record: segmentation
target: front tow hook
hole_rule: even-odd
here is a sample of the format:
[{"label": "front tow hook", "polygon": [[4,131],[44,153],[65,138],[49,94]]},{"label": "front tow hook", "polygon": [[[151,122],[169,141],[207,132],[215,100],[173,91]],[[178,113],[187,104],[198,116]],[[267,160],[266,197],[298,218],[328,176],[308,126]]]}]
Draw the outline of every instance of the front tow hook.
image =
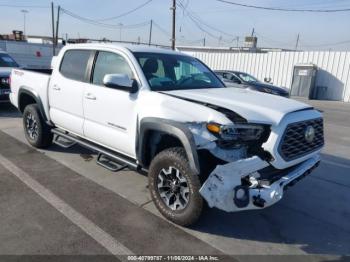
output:
[{"label": "front tow hook", "polygon": [[260,208],[264,208],[266,202],[263,198],[262,199],[260,195],[256,196],[254,196],[253,199],[253,204],[258,207]]}]

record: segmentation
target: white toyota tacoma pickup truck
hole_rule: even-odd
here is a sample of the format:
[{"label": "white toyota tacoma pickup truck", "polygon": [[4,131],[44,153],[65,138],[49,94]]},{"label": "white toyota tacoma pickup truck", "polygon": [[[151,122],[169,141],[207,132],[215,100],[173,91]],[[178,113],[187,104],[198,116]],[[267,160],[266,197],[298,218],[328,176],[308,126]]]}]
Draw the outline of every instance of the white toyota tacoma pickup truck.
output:
[{"label": "white toyota tacoma pickup truck", "polygon": [[66,46],[52,62],[53,71],[47,74],[17,69],[13,69],[10,100],[23,114],[24,131],[28,142],[36,148],[49,147],[53,142],[64,147],[69,147],[78,144],[98,152],[97,163],[113,171],[129,168],[148,173],[150,194],[159,211],[168,219],[180,225],[187,226],[196,222],[206,205],[230,212],[267,208],[282,199],[285,190],[310,173],[320,163],[320,152],[324,145],[323,120],[321,113],[308,105],[289,99],[247,90],[227,88],[207,66],[197,59],[179,52],[148,47],[92,44]]}]

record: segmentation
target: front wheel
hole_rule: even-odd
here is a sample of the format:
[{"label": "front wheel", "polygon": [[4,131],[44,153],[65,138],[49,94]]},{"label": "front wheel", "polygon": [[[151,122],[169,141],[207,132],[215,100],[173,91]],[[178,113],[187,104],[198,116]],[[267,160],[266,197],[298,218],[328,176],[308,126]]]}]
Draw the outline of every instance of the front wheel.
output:
[{"label": "front wheel", "polygon": [[35,104],[32,104],[25,107],[23,115],[23,124],[26,138],[29,143],[33,146],[37,148],[46,148],[52,144],[53,136],[51,132],[51,128],[46,124],[40,113],[39,107]]},{"label": "front wheel", "polygon": [[156,206],[163,216],[175,223],[182,226],[188,226],[193,224],[198,220],[202,213],[203,209],[203,199],[199,192],[201,185],[198,175],[194,174],[189,165],[184,148],[170,148],[159,153],[154,159],[151,164],[149,172],[149,187],[152,198]]}]

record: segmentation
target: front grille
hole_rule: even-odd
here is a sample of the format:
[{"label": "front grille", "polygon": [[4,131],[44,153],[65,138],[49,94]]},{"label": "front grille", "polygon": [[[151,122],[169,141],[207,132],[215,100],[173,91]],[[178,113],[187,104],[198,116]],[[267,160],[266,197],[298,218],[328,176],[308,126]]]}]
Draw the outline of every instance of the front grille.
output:
[{"label": "front grille", "polygon": [[[285,161],[291,161],[304,156],[317,150],[321,148],[324,144],[324,139],[323,118],[311,120],[300,122],[294,123],[287,126],[286,130],[282,138],[279,148],[279,153]],[[306,131],[310,126],[314,128],[315,134],[313,141],[307,141],[306,136]]]}]

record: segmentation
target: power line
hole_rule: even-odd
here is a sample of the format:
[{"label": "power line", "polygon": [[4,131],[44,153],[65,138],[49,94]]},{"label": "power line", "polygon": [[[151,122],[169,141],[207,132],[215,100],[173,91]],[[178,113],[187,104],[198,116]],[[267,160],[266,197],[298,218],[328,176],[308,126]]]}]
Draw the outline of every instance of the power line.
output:
[{"label": "power line", "polygon": [[340,9],[291,9],[285,8],[269,7],[252,5],[244,4],[230,1],[224,0],[216,0],[216,1],[224,3],[233,5],[238,6],[249,8],[259,9],[263,10],[276,11],[295,12],[306,12],[325,13],[344,12],[349,12],[350,10],[350,8]]},{"label": "power line", "polygon": [[50,8],[49,6],[45,6],[31,5],[14,5],[4,4],[0,4],[0,7],[18,8],[45,8],[49,9]]},{"label": "power line", "polygon": [[163,28],[157,23],[153,20],[153,25],[165,35],[168,37],[170,37],[170,33]]},{"label": "power line", "polygon": [[209,28],[224,35],[231,37],[235,37],[235,36],[229,33],[223,31],[210,25],[203,21],[200,17],[195,15],[196,14],[187,7],[189,6],[184,6],[183,2],[181,0],[179,4],[179,5],[183,10],[183,12],[187,14],[190,18],[190,19],[192,18],[196,20],[196,21],[202,25],[204,25]]},{"label": "power line", "polygon": [[129,25],[113,24],[109,24],[98,22],[94,20],[80,16],[72,12],[67,10],[68,9],[61,8],[61,11],[69,16],[70,16],[76,19],[84,22],[89,24],[101,27],[109,28],[114,29],[124,28],[129,29],[134,29],[142,27],[147,26],[150,24],[150,21],[148,21],[136,24]]},{"label": "power line", "polygon": [[214,34],[208,30],[203,27],[205,26],[218,33],[232,37],[234,37],[233,35],[222,31],[206,23],[192,12],[189,8],[182,3],[182,1],[179,1],[178,6],[183,9],[184,14],[186,14],[191,21],[195,24],[197,28],[211,37],[217,40],[227,42],[228,44],[228,41],[226,41],[220,36]]},{"label": "power line", "polygon": [[[203,21],[202,19],[195,15],[193,11],[192,11],[188,8],[183,6],[182,2],[181,1],[179,5],[183,10],[184,12],[197,28],[208,36],[216,40],[220,43],[223,42],[230,45],[235,42],[237,42],[238,37],[223,31],[212,26]],[[221,36],[224,35],[231,37],[231,40],[227,40]],[[204,40],[202,38],[203,44],[204,46],[206,42],[206,41],[205,37]],[[215,33],[210,32],[215,30]],[[211,31],[207,30],[210,29]]]},{"label": "power line", "polygon": [[[183,2],[181,1],[180,0],[178,6],[182,8],[184,13],[185,14],[186,14],[191,21],[196,25],[196,27],[206,34],[214,39],[220,41],[218,42],[223,42],[228,44],[232,44],[233,42],[237,41],[237,36],[234,35],[223,31],[207,23],[192,11],[187,5],[185,6]],[[231,40],[227,40],[222,37],[222,35],[228,36],[228,37],[232,38]],[[214,31],[216,34],[213,33],[208,30]],[[209,30],[205,29],[208,28]]]},{"label": "power line", "polygon": [[128,11],[117,16],[115,16],[108,18],[95,20],[95,21],[100,22],[108,21],[117,19],[128,15],[144,7],[153,1],[154,0],[149,0],[140,5]]},{"label": "power line", "polygon": [[328,47],[337,45],[350,44],[350,40],[346,40],[346,41],[337,42],[333,43],[326,43],[322,44],[310,45],[300,44],[301,46],[306,47]]},{"label": "power line", "polygon": [[303,3],[290,2],[289,1],[287,5],[282,5],[277,7],[280,8],[293,8],[306,9],[306,8],[310,9],[312,8],[310,7],[319,9],[321,8],[325,9],[338,8],[336,9],[344,8],[348,8],[349,6],[348,4],[346,5],[345,6],[343,2],[348,2],[349,4],[348,0],[321,0],[314,2],[313,2],[309,0],[308,1],[304,1]]}]

